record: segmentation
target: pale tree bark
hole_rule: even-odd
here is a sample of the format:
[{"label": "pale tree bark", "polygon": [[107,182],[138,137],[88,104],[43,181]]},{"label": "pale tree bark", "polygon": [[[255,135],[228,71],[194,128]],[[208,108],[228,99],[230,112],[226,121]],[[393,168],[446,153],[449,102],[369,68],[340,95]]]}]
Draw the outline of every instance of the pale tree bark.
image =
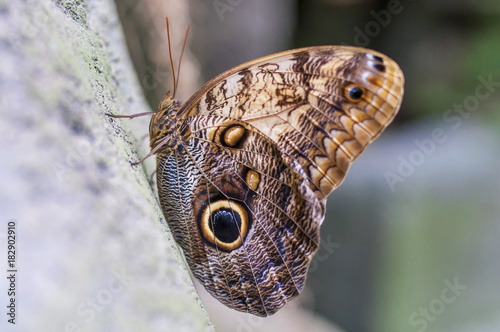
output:
[{"label": "pale tree bark", "polygon": [[139,138],[147,133],[148,119],[112,120],[104,113],[127,114],[150,111],[144,99],[128,56],[114,4],[109,0],[63,1],[37,0],[17,0],[0,2],[0,85],[1,89],[0,154],[0,257],[2,269],[0,285],[0,298],[2,309],[10,300],[6,293],[9,286],[5,277],[7,257],[6,249],[8,221],[15,223],[16,245],[16,310],[15,325],[8,322],[3,309],[0,319],[0,331],[212,331],[213,327],[197,296],[146,176],[154,170],[154,159],[142,167],[131,167],[130,162],[139,159],[134,145],[141,146],[139,157],[147,153],[147,141]]}]

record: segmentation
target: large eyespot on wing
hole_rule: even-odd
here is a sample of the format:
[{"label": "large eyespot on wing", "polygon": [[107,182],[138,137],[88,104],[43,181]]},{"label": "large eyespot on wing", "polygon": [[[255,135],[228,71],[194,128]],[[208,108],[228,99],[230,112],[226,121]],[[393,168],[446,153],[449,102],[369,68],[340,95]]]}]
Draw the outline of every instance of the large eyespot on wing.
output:
[{"label": "large eyespot on wing", "polygon": [[184,104],[179,111],[184,118],[198,114],[222,116],[249,123],[275,142],[282,152],[294,160],[298,160],[305,172],[310,185],[320,200],[341,184],[350,165],[362,152],[390,123],[399,109],[402,101],[404,80],[402,71],[394,61],[381,53],[357,47],[323,46],[288,51],[261,58],[234,68],[220,75],[207,83]]},{"label": "large eyespot on wing", "polygon": [[223,197],[209,199],[198,217],[199,228],[204,239],[213,246],[225,252],[230,252],[242,246],[252,222],[251,216],[245,206],[236,201],[229,200]]},{"label": "large eyespot on wing", "polygon": [[[304,286],[308,267],[319,243],[319,227],[324,214],[323,207],[300,174],[285,163],[277,146],[272,141],[243,122],[228,121],[224,118],[197,116],[189,119],[193,132],[188,143],[169,155],[163,154],[158,156],[158,176],[164,184],[159,190],[162,207],[168,214],[167,219],[174,234],[181,237],[178,241],[185,253],[186,259],[193,273],[213,296],[231,308],[261,316],[271,315],[291,299],[298,295]],[[183,178],[175,180],[176,176]]]}]

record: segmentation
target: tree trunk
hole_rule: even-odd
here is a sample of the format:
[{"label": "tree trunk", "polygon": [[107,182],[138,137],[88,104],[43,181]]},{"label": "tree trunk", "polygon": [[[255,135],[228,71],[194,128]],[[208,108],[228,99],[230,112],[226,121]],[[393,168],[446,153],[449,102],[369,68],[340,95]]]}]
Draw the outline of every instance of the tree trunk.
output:
[{"label": "tree trunk", "polygon": [[[149,119],[119,120],[109,118],[104,113],[127,114],[151,111],[144,100],[130,62],[113,2],[109,0],[56,1],[44,0],[16,0],[0,4],[1,61],[0,66],[1,105],[0,176],[0,242],[3,276],[0,280],[0,298],[4,313],[0,321],[0,330],[33,331],[209,331],[213,328],[197,296],[147,178],[154,171],[154,157],[143,166],[133,167],[129,164],[148,153],[147,140],[132,138],[130,131],[140,135],[147,133]],[[7,268],[8,225],[15,234],[15,256]],[[15,300],[14,325],[7,320],[5,305]],[[12,285],[5,275],[14,274],[15,296],[6,295]],[[134,145],[142,146],[137,155]]]}]

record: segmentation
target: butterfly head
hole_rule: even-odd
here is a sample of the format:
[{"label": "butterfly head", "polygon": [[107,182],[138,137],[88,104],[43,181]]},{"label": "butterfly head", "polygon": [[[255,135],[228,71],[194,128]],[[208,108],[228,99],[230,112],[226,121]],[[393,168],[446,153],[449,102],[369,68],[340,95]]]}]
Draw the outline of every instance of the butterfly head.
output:
[{"label": "butterfly head", "polygon": [[159,105],[157,113],[153,115],[150,124],[150,146],[152,150],[160,144],[161,144],[166,148],[172,148],[178,145],[179,137],[177,130],[180,126],[178,114],[178,111],[180,107],[180,102],[172,97],[170,93],[166,95]]}]

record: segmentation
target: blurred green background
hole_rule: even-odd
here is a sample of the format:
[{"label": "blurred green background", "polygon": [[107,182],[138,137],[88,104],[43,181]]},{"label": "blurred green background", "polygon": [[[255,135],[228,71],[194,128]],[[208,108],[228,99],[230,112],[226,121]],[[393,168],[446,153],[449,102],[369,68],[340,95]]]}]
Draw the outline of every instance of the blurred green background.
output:
[{"label": "blurred green background", "polygon": [[[191,27],[180,77],[179,97],[184,100],[210,78],[229,68],[257,57],[288,49],[307,46],[347,44],[367,47],[385,53],[400,64],[406,79],[404,103],[394,123],[365,153],[353,166],[344,184],[329,197],[326,219],[322,227],[322,246],[311,268],[307,286],[311,293],[305,308],[349,331],[500,331],[500,200],[498,171],[500,164],[500,1],[490,0],[431,1],[427,0],[379,1],[304,0],[298,1],[235,0],[174,2],[156,0],[146,1],[116,0],[137,74],[153,110],[172,85],[166,44],[165,15],[171,19],[174,57],[177,63],[186,24]],[[217,327],[217,308],[209,312]]]}]

